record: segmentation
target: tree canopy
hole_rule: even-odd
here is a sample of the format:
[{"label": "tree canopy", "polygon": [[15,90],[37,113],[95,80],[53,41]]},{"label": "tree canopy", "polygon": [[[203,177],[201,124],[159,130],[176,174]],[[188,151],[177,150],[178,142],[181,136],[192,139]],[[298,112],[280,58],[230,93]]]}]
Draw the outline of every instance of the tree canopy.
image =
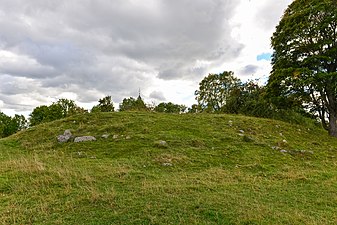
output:
[{"label": "tree canopy", "polygon": [[30,115],[30,125],[32,126],[37,125],[41,123],[48,122],[56,120],[67,117],[72,115],[86,112],[87,111],[82,108],[78,106],[77,106],[73,100],[63,99],[59,99],[58,101],[49,106],[43,105],[37,107],[33,109],[32,113]]},{"label": "tree canopy", "polygon": [[91,111],[94,112],[114,112],[114,107],[113,102],[111,98],[111,96],[107,96],[103,98],[98,100],[99,104],[93,107]]},{"label": "tree canopy", "polygon": [[209,112],[219,112],[223,110],[229,98],[232,91],[240,86],[240,81],[238,78],[234,77],[234,73],[230,71],[229,72],[225,71],[225,72],[217,74],[210,74],[202,80],[199,84],[199,90],[195,91],[196,99],[203,112],[204,111]]},{"label": "tree canopy", "polygon": [[165,103],[163,102],[159,104],[154,108],[154,111],[158,112],[167,113],[184,113],[186,111],[187,107],[183,105],[175,104],[171,102]]},{"label": "tree canopy", "polygon": [[27,127],[27,121],[23,115],[17,115],[16,113],[14,117],[12,117],[8,116],[1,112],[0,113],[0,138],[9,136]]},{"label": "tree canopy", "polygon": [[119,106],[119,111],[148,111],[148,107],[145,104],[143,100],[140,95],[139,95],[137,99],[136,99],[132,97],[128,98],[124,98],[122,102]]},{"label": "tree canopy", "polygon": [[272,59],[272,63],[273,69],[267,85],[269,94],[272,98],[274,103],[279,107],[301,107],[306,106],[314,115],[318,115],[324,127],[328,130],[330,135],[337,137],[337,30],[337,4],[335,0],[295,0],[286,10],[272,37],[272,45],[274,52]]}]

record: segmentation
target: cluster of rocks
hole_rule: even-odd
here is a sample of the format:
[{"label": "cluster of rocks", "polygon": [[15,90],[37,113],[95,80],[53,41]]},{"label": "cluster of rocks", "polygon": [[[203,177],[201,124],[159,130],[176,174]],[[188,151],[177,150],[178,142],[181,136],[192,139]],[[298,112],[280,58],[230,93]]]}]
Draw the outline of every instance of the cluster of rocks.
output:
[{"label": "cluster of rocks", "polygon": [[284,149],[283,149],[278,146],[272,146],[272,149],[275,150],[276,150],[282,153],[286,153],[289,151]]},{"label": "cluster of rocks", "polygon": [[114,136],[113,134],[113,139],[123,139],[128,140],[132,138],[128,135],[124,136],[125,135],[119,135],[115,134]]},{"label": "cluster of rocks", "polygon": [[[96,141],[96,138],[93,136],[86,136],[74,137],[72,134],[70,130],[65,130],[63,135],[58,135],[57,137],[57,141],[60,143],[64,143],[70,141],[72,141],[76,143],[80,142],[95,141]],[[127,135],[126,136],[122,135],[113,135],[113,137],[112,138],[116,140],[117,139],[121,138],[127,140],[131,139],[131,137]],[[100,137],[105,139],[109,138],[110,135],[108,134],[104,134]],[[166,144],[162,143],[160,144],[164,145]]]},{"label": "cluster of rocks", "polygon": [[272,149],[275,150],[276,150],[282,153],[298,154],[314,154],[314,152],[309,150],[290,150],[282,149],[281,147],[277,146],[272,146]]},{"label": "cluster of rocks", "polygon": [[[96,138],[93,136],[86,136],[74,137],[71,132],[70,130],[65,130],[63,134],[57,136],[57,141],[60,143],[65,143],[71,141],[75,142],[76,143],[81,142],[96,141]],[[155,142],[155,146],[159,148],[168,148],[168,144],[167,142],[163,140],[160,140]],[[128,136],[120,135],[116,135],[116,134],[111,137],[115,140],[116,140],[121,138],[127,140],[131,139],[131,137],[127,135]],[[87,157],[87,155],[85,153],[81,152],[76,152],[75,156],[80,158]],[[170,162],[164,162],[163,161],[162,166],[166,167],[170,167],[174,165]],[[109,138],[110,135],[108,134],[104,134],[100,137],[105,139]],[[97,158],[95,157],[90,157],[93,158]]]},{"label": "cluster of rocks", "polygon": [[72,140],[77,143],[80,142],[92,141],[96,141],[96,138],[92,136],[86,136],[76,137],[74,138],[70,130],[65,130],[63,135],[58,135],[57,137],[57,141],[60,143],[64,143]]}]

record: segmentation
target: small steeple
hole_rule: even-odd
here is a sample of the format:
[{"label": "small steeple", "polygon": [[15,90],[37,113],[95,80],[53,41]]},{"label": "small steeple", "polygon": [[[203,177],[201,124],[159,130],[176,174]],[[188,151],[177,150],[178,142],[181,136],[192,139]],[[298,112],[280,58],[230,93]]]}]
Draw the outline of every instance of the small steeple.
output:
[{"label": "small steeple", "polygon": [[139,94],[137,99],[138,99],[142,100],[141,95],[141,89],[139,87]]}]

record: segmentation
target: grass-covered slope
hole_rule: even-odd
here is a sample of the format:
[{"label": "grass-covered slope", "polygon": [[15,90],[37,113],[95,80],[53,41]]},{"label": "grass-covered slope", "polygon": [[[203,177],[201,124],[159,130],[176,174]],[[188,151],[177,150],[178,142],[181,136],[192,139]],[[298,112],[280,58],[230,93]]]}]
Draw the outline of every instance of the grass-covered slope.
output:
[{"label": "grass-covered slope", "polygon": [[[0,141],[0,224],[337,224],[337,140],[328,136],[325,131],[313,126],[309,127],[289,124],[277,121],[230,115],[177,115],[146,113],[104,113],[100,114],[89,114],[41,125]],[[74,136],[92,135],[98,138],[96,142],[69,143],[57,144],[56,136],[63,133],[65,129],[70,129]],[[162,146],[160,141],[166,141],[167,145]],[[109,134],[109,138],[101,138],[105,134]]]}]

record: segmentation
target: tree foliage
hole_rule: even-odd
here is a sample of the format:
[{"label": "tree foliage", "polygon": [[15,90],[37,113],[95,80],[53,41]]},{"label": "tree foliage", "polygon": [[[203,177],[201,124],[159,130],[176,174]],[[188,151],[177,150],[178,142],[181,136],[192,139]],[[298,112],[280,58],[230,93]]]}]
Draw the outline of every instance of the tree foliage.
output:
[{"label": "tree foliage", "polygon": [[272,60],[273,69],[268,84],[268,93],[271,97],[275,105],[280,108],[299,107],[307,106],[314,115],[318,115],[324,127],[328,130],[330,135],[337,137],[337,3],[333,0],[295,0],[286,10],[272,37],[272,45],[274,49]]},{"label": "tree foliage", "polygon": [[196,99],[200,107],[201,107],[202,111],[211,112],[219,112],[223,110],[225,106],[229,99],[230,95],[232,91],[240,86],[240,80],[235,77],[233,72],[229,72],[225,71],[225,72],[218,74],[210,74],[202,80],[199,84],[199,90],[195,91]]},{"label": "tree foliage", "polygon": [[[311,122],[311,116],[308,120],[308,114],[301,110],[290,108],[276,108],[271,102],[267,92],[267,87],[259,85],[257,80],[255,81],[241,82],[238,78],[228,80],[234,83],[234,85],[220,85],[220,82],[217,82],[216,85],[204,85],[205,82],[209,80],[210,75],[204,79],[200,84],[204,84],[202,90],[205,94],[213,93],[212,90],[208,90],[207,88],[216,89],[216,93],[226,93],[226,95],[216,95],[218,98],[209,98],[211,102],[204,101],[203,104],[195,104],[187,110],[190,113],[209,112],[215,112],[237,114],[259,117],[276,119],[288,122],[291,122],[301,124]],[[209,108],[207,107],[216,105],[219,100],[221,106],[216,112],[214,108]],[[200,94],[200,90],[195,93]],[[213,84],[214,77],[211,80]],[[226,90],[221,90],[222,88],[226,88]],[[197,99],[201,97],[198,95]],[[217,85],[219,87],[214,88]]]},{"label": "tree foliage", "polygon": [[11,135],[27,127],[27,121],[23,115],[17,115],[17,114],[13,117],[8,116],[1,112],[0,113],[0,137],[6,137]]},{"label": "tree foliage", "polygon": [[145,103],[144,102],[140,95],[139,95],[137,99],[136,99],[132,97],[128,98],[124,98],[122,102],[119,106],[119,111],[147,111],[149,110]]},{"label": "tree foliage", "polygon": [[226,103],[223,107],[222,112],[226,113],[237,114],[241,114],[258,117],[269,117],[271,118],[276,115],[265,96],[265,87],[259,85],[257,81],[249,81],[244,83],[239,80],[237,85],[231,89],[228,95]]},{"label": "tree foliage", "polygon": [[[45,105],[41,105],[43,106],[39,106],[33,109],[32,113],[28,116],[30,116],[29,120],[30,122],[30,126],[34,126],[40,124],[44,122],[47,122],[58,119],[53,117],[50,113],[49,107]],[[53,112],[54,115],[58,113],[60,114],[59,118],[63,118],[61,116],[62,111],[60,109]]]},{"label": "tree foliage", "polygon": [[246,115],[258,117],[271,118],[275,115],[275,111],[273,109],[271,105],[266,97],[266,89],[265,87],[260,85],[255,81],[251,80],[247,82],[242,84],[240,88],[240,94],[235,95],[239,98],[239,99],[235,101],[237,104],[238,110],[237,108],[238,113],[240,113]]},{"label": "tree foliage", "polygon": [[114,107],[113,102],[111,98],[111,96],[107,96],[101,99],[98,100],[99,104],[93,107],[91,111],[92,112],[114,112]]},{"label": "tree foliage", "polygon": [[170,113],[184,113],[186,111],[187,107],[184,105],[175,104],[171,102],[166,103],[162,102],[163,103],[158,104],[154,109],[155,112]]},{"label": "tree foliage", "polygon": [[73,100],[63,99],[59,99],[58,101],[49,106],[44,105],[34,108],[31,114],[29,119],[31,127],[45,122],[49,122],[67,117],[73,115],[86,112],[87,111],[82,108],[78,106],[77,106]]},{"label": "tree foliage", "polygon": [[56,103],[53,103],[53,105],[56,105],[61,108],[62,112],[62,116],[63,118],[66,117],[77,114],[84,113],[87,111],[76,105],[76,103],[72,100],[61,98],[63,99],[59,99]]},{"label": "tree foliage", "polygon": [[199,104],[193,104],[192,106],[187,109],[188,113],[198,113],[202,112],[202,110]]},{"label": "tree foliage", "polygon": [[189,112],[198,112],[202,111],[207,112],[216,112],[233,113],[235,114],[240,113],[245,114],[252,108],[254,103],[261,100],[260,97],[260,88],[257,84],[252,81],[246,83],[242,83],[239,78],[235,78],[233,72],[226,72],[219,74],[210,74],[201,81],[199,85],[199,90],[195,92],[199,105],[193,105],[189,110]]}]

